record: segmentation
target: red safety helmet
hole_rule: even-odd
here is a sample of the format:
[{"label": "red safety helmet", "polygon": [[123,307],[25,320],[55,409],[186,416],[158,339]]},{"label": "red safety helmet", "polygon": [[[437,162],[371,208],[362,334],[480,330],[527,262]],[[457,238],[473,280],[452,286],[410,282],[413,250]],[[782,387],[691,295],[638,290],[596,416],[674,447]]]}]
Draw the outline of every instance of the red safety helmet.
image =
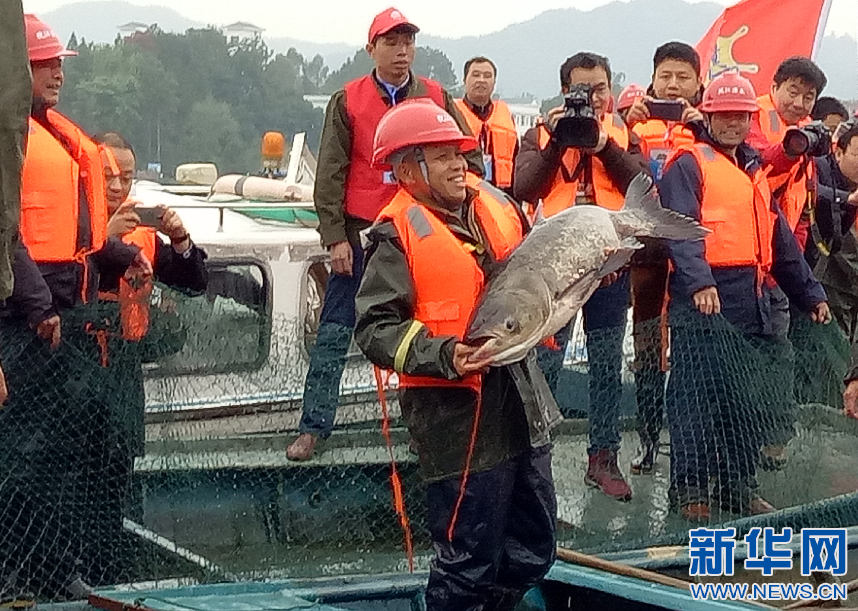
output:
[{"label": "red safety helmet", "polygon": [[646,90],[642,87],[636,84],[630,84],[623,89],[619,95],[616,107],[617,111],[625,110],[631,107],[637,99],[644,97],[646,94]]},{"label": "red safety helmet", "polygon": [[393,153],[407,147],[434,144],[457,144],[461,152],[467,152],[476,149],[479,144],[473,136],[465,136],[451,115],[428,98],[415,98],[401,102],[386,112],[379,123],[374,136],[372,166],[378,168],[388,167],[387,160]]},{"label": "red safety helmet", "polygon": [[706,113],[719,112],[756,112],[760,109],[757,99],[757,95],[751,82],[736,71],[730,71],[717,75],[705,89],[699,110]]},{"label": "red safety helmet", "polygon": [[25,14],[25,22],[29,62],[36,62],[77,55],[77,51],[68,50],[53,30],[33,14]]}]

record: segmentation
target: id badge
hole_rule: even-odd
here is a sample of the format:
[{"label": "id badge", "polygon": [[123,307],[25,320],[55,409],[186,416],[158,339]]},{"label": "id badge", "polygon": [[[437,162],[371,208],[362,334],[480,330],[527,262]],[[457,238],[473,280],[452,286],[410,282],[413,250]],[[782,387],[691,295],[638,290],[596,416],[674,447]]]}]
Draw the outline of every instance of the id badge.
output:
[{"label": "id badge", "polygon": [[670,153],[670,149],[653,149],[650,153],[650,157],[649,162],[651,173],[656,183],[662,179],[665,165]]},{"label": "id badge", "polygon": [[485,173],[484,179],[489,182],[492,182],[493,178],[493,157],[489,154],[483,153],[483,162]]}]

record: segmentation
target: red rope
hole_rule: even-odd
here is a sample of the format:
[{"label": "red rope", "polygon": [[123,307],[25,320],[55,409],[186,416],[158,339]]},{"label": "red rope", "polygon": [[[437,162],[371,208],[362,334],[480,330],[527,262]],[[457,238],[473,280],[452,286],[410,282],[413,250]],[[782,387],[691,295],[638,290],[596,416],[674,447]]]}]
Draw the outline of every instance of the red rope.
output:
[{"label": "red rope", "polygon": [[391,482],[394,507],[404,533],[406,554],[410,573],[414,573],[414,559],[412,531],[406,510],[402,482],[397,467],[393,449],[393,443],[391,435],[389,410],[386,399],[387,373],[382,371],[379,367],[374,366],[375,380],[382,412],[382,431],[389,454],[391,466]]},{"label": "red rope", "polygon": [[451,519],[447,532],[448,542],[452,543],[460,509],[463,502],[470,472],[472,459],[474,454],[481,414],[482,401],[481,390],[477,390],[477,398],[475,410],[474,421],[471,432],[466,458],[465,464],[460,485],[458,497],[452,513]]}]

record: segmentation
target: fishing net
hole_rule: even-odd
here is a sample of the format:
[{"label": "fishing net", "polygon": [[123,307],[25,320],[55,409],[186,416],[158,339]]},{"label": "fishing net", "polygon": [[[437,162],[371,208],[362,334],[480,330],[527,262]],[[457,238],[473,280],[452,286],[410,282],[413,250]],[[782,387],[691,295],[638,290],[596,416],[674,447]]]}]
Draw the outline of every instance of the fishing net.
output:
[{"label": "fishing net", "polygon": [[[583,362],[566,362],[566,371],[574,375],[586,366],[589,396],[589,440],[583,436],[575,443],[557,442],[554,452],[557,482],[562,544],[596,553],[624,551],[687,543],[687,530],[695,525],[739,524],[740,533],[758,524],[771,525],[787,516],[793,528],[852,526],[858,517],[858,481],[852,469],[858,452],[856,423],[841,414],[843,384],[850,348],[837,324],[814,324],[806,314],[794,311],[779,335],[747,334],[720,316],[705,316],[690,307],[672,306],[669,319],[669,350],[664,342],[668,325],[659,319],[627,326],[625,350],[618,355],[615,328],[591,332],[584,342],[589,362],[622,362],[615,375],[630,392],[605,394],[606,382],[593,379],[604,374]],[[596,446],[618,449],[618,465],[635,493],[630,503],[620,503],[593,489],[581,489],[580,480],[586,470],[586,448],[596,440]],[[661,443],[652,473],[632,474],[637,450],[645,440]],[[760,498],[775,507],[776,513],[762,516]],[[614,412],[609,420],[595,412],[609,406]],[[611,427],[619,431],[620,444],[611,445],[613,437]]]},{"label": "fishing net", "polygon": [[[211,257],[208,292],[192,296],[157,284],[151,295],[149,329],[142,341],[123,340],[117,303],[92,304],[63,314],[62,345],[53,351],[22,322],[0,319],[0,354],[11,396],[0,413],[0,600],[32,594],[44,599],[62,599],[77,577],[92,585],[196,583],[406,571],[404,540],[390,490],[390,452],[382,434],[374,372],[345,335],[331,338],[318,330],[327,269],[320,261],[301,262],[301,282],[276,290],[270,269],[260,261]],[[770,518],[797,527],[858,525],[857,424],[839,412],[849,348],[837,325],[814,325],[803,315],[793,314],[789,333],[777,340],[743,334],[722,318],[675,308],[670,317],[670,351],[665,351],[666,326],[659,320],[585,332],[580,318],[571,325],[551,381],[566,419],[554,432],[553,460],[558,499],[561,544],[591,552],[610,552],[684,543],[690,523],[681,512],[692,500],[709,505],[705,524],[732,524],[748,514],[748,502],[759,495],[783,511]],[[296,436],[311,349],[324,364],[310,383],[322,386],[342,373],[336,429],[310,462],[289,462],[284,449]],[[417,569],[426,569],[431,555],[423,484],[391,391],[392,446],[414,535]],[[619,467],[633,487],[633,500],[623,504],[582,483],[593,438],[619,446]],[[651,474],[629,474],[641,433],[662,442]],[[767,459],[763,450],[786,448]]]}]

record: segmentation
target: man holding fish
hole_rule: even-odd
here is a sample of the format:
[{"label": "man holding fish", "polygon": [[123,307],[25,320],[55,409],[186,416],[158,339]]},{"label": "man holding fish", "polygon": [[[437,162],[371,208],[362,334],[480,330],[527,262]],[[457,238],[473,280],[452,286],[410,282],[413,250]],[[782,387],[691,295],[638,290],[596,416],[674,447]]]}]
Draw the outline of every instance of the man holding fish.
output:
[{"label": "man holding fish", "polygon": [[662,208],[649,180],[644,174],[632,180],[620,212],[596,206],[574,206],[538,222],[523,241],[525,223],[516,205],[500,191],[468,173],[463,153],[477,147],[474,138],[463,136],[449,114],[428,100],[403,102],[384,116],[376,132],[373,164],[392,168],[400,190],[367,233],[366,273],[357,296],[356,342],[376,366],[398,372],[402,415],[416,446],[427,485],[429,527],[436,553],[427,591],[429,611],[478,609],[513,610],[525,591],[545,575],[553,559],[556,510],[548,432],[561,417],[535,357],[534,347],[566,326],[603,281],[627,265],[642,236],[697,240],[706,234],[697,222]]},{"label": "man holding fish", "polygon": [[356,342],[375,365],[398,372],[402,416],[415,443],[427,487],[429,528],[436,552],[426,593],[428,611],[512,610],[526,591],[543,577],[554,560],[556,506],[548,432],[561,417],[532,351],[525,351],[515,364],[491,368],[492,358],[474,358],[480,347],[462,343],[488,269],[506,257],[521,241],[526,224],[517,207],[503,192],[468,173],[464,154],[478,147],[474,137],[464,136],[452,117],[429,99],[403,101],[382,118],[375,135],[373,166],[392,170],[400,190],[366,234],[366,271],[357,296]]}]

